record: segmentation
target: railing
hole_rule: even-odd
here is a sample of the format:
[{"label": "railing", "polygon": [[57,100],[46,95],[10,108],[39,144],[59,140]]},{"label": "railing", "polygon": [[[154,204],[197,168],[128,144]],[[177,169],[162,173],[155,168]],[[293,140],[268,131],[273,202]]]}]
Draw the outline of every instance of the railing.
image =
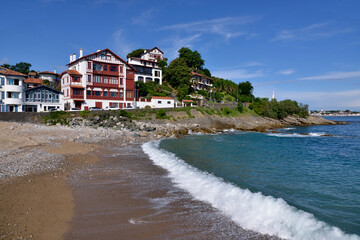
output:
[{"label": "railing", "polygon": [[124,100],[124,98],[123,97],[119,97],[103,96],[95,96],[89,95],[88,94],[87,99],[92,99],[107,100]]},{"label": "railing", "polygon": [[84,99],[84,95],[79,95],[71,94],[71,98],[74,99],[78,99],[83,100]]}]

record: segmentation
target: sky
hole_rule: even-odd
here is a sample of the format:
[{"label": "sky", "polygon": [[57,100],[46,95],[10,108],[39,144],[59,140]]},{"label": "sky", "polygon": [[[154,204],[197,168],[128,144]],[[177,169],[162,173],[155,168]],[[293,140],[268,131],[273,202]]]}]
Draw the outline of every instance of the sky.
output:
[{"label": "sky", "polygon": [[254,96],[271,98],[273,91],[277,100],[292,99],[308,105],[311,110],[360,110],[360,1],[356,0],[271,0],[235,0],[231,1],[189,0],[133,0],[129,1],[115,0],[13,0],[1,2],[0,27],[0,64],[15,64],[22,61],[31,63],[34,70],[49,71],[56,69],[59,73],[66,70],[70,53],[74,53],[78,56],[81,47],[85,55],[107,47],[125,60],[127,53],[139,48],[149,49],[156,46],[162,50],[169,62],[178,56],[177,51],[183,46],[199,52],[205,61],[205,67],[209,69],[213,75],[237,82],[250,81],[254,87]]}]

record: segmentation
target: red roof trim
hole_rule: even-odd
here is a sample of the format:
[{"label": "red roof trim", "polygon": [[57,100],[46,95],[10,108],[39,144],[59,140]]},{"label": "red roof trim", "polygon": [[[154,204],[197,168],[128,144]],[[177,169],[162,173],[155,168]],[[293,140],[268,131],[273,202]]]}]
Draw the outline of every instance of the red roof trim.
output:
[{"label": "red roof trim", "polygon": [[192,100],[182,100],[182,102],[195,102]]},{"label": "red roof trim", "polygon": [[169,97],[156,96],[152,96],[152,99],[164,99],[175,100],[173,98]]},{"label": "red roof trim", "polygon": [[66,65],[68,66],[78,61],[93,55],[98,54],[105,51],[109,51],[111,53],[116,57],[122,61],[124,63],[129,66],[135,71],[137,70],[129,64],[119,56],[110,50],[111,49],[106,48],[106,49],[101,50],[97,52],[90,54],[84,56],[75,60],[68,64]]},{"label": "red roof trim", "polygon": [[4,67],[0,67],[0,74],[8,75],[13,76],[26,76],[24,77],[28,76],[24,74],[16,71],[12,70],[9,69]]},{"label": "red roof trim", "polygon": [[61,78],[64,74],[68,73],[70,75],[75,75],[82,76],[82,74],[76,70],[70,69],[72,70],[67,70],[62,73],[61,76]]},{"label": "red roof trim", "polygon": [[43,80],[42,79],[28,78],[23,81],[26,83],[30,83],[39,84],[43,84]]},{"label": "red roof trim", "polygon": [[155,46],[156,47],[154,47],[151,49],[147,49],[146,52],[150,52],[155,49],[157,49],[163,54],[165,53],[159,49],[159,48]]}]

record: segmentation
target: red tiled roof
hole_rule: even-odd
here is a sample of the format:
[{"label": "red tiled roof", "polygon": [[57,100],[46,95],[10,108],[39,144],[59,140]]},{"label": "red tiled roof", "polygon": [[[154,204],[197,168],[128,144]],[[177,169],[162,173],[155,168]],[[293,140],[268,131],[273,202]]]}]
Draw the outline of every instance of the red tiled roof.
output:
[{"label": "red tiled roof", "polygon": [[169,97],[156,96],[152,96],[153,99],[164,99],[175,100],[173,98]]},{"label": "red tiled roof", "polygon": [[182,100],[182,102],[195,102],[192,100]]},{"label": "red tiled roof", "polygon": [[75,88],[84,89],[84,87],[80,85],[70,85],[71,88]]},{"label": "red tiled roof", "polygon": [[4,67],[0,67],[0,74],[15,76],[26,76],[25,74],[15,71],[9,69]]},{"label": "red tiled roof", "polygon": [[43,80],[42,79],[28,78],[24,80],[25,83],[34,84],[43,84]]},{"label": "red tiled roof", "polygon": [[192,75],[199,76],[203,78],[210,79],[208,80],[213,80],[213,79],[207,76],[203,75],[199,73],[193,72],[191,72]]},{"label": "red tiled roof", "polygon": [[70,75],[78,75],[82,76],[82,74],[76,70],[68,70],[64,71],[61,75],[61,76],[67,73]]},{"label": "red tiled roof", "polygon": [[36,76],[37,73],[35,72],[29,72],[28,75],[31,76]]},{"label": "red tiled roof", "polygon": [[42,71],[44,72],[40,72],[40,74],[49,74],[56,75],[60,75],[60,74],[49,71]]}]

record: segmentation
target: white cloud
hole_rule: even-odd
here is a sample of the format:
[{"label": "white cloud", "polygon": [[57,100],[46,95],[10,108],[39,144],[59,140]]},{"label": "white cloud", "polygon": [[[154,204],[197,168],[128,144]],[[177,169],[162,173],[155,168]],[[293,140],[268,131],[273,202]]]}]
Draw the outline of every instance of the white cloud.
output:
[{"label": "white cloud", "polygon": [[182,38],[177,36],[177,37],[170,38],[165,41],[171,44],[170,45],[170,46],[164,49],[169,60],[174,59],[178,57],[178,50],[183,47],[187,47],[190,48],[192,47],[194,42],[198,41],[201,36],[202,35],[198,33],[187,37]]},{"label": "white cloud", "polygon": [[187,23],[183,23],[166,26],[159,29],[162,30],[174,30],[190,32],[205,33],[210,33],[220,35],[224,37],[225,39],[229,39],[235,37],[245,35],[254,36],[253,34],[247,33],[238,29],[240,26],[248,24],[256,21],[260,18],[249,16],[243,17],[231,17],[219,18],[208,20],[198,21]]},{"label": "white cloud", "polygon": [[297,80],[346,80],[358,78],[360,79],[360,71],[354,71],[350,72],[332,72],[322,75],[312,76],[300,78]]},{"label": "white cloud", "polygon": [[0,61],[0,65],[7,63],[8,63],[9,59],[5,57],[3,57]]},{"label": "white cloud", "polygon": [[295,71],[295,69],[291,69],[293,68],[289,69],[280,70],[277,72],[276,73],[276,74],[281,75],[290,75],[294,73]]},{"label": "white cloud", "polygon": [[344,110],[348,109],[355,110],[360,110],[360,89],[355,89],[357,90],[353,90],[330,92],[319,91],[311,92],[288,92],[290,91],[282,92],[276,92],[278,100],[285,99],[294,99],[300,102],[310,105],[310,109],[319,109],[322,107],[327,110],[335,110],[339,109]]},{"label": "white cloud", "polygon": [[135,17],[131,18],[132,23],[141,25],[144,24],[148,23],[154,14],[155,10],[156,9],[152,8],[141,13],[136,15]]},{"label": "white cloud", "polygon": [[316,24],[313,24],[302,28],[289,30],[283,30],[278,33],[274,39],[273,37],[273,41],[280,41],[301,40],[305,41],[307,40],[311,40],[330,37],[341,34],[352,32],[352,28],[336,29],[331,29],[331,25],[328,23],[320,23]]},{"label": "white cloud", "polygon": [[126,55],[132,51],[134,50],[134,49],[133,45],[125,40],[124,33],[123,29],[119,29],[113,34],[113,38],[115,46],[115,51],[120,53],[120,57],[126,60]]},{"label": "white cloud", "polygon": [[233,70],[226,70],[216,71],[212,72],[212,75],[222,78],[226,79],[235,80],[240,80],[244,79],[255,78],[264,76],[263,71],[264,70],[258,70],[251,72],[248,71],[244,69],[237,69]]}]

